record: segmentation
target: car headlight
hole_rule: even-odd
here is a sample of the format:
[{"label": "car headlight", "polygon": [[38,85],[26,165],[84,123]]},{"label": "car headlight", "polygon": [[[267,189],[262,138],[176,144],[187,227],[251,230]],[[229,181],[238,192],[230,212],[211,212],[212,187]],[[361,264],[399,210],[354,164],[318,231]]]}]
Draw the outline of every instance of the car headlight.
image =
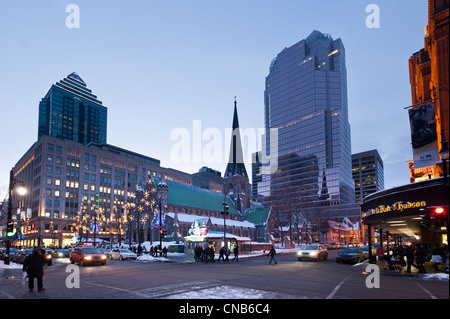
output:
[{"label": "car headlight", "polygon": [[83,259],[87,260],[91,260],[93,258],[91,256],[87,256]]},{"label": "car headlight", "polygon": [[46,258],[49,259],[51,258],[51,255],[47,255]]},{"label": "car headlight", "polygon": [[58,256],[63,256],[63,254],[62,253],[58,253]]},{"label": "car headlight", "polygon": [[103,256],[102,254],[101,259],[106,259],[107,258],[104,254]]},{"label": "car headlight", "polygon": [[310,255],[314,256],[318,254],[317,253],[316,251],[312,251],[311,253],[310,251]]}]

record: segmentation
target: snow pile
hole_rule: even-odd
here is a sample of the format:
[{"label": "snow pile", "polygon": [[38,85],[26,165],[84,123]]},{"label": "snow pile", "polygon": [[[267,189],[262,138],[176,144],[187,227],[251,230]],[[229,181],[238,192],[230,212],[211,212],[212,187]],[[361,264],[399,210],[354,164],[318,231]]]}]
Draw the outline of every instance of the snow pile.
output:
[{"label": "snow pile", "polygon": [[425,274],[420,277],[423,279],[428,279],[445,280],[449,280],[449,274],[441,273],[433,273],[431,274]]},{"label": "snow pile", "polygon": [[0,269],[22,269],[23,267],[23,265],[15,263],[11,261],[9,265],[5,265],[3,260],[1,260],[0,263]]},{"label": "snow pile", "polygon": [[142,255],[137,257],[136,261],[151,262],[163,262],[170,261],[170,259],[163,257],[154,257],[148,254],[144,254]]}]

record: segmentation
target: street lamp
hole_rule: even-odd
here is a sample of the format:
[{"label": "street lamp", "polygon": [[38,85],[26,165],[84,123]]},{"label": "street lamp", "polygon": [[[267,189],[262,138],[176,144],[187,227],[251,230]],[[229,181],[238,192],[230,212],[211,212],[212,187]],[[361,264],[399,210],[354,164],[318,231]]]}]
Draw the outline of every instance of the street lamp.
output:
[{"label": "street lamp", "polygon": [[223,240],[223,244],[225,248],[226,246],[226,218],[229,213],[229,207],[226,202],[226,199],[227,195],[231,189],[230,184],[227,184],[224,188],[224,199],[223,204],[224,208],[222,212],[224,220],[224,228],[223,233],[224,231]]},{"label": "street lamp", "polygon": [[448,181],[447,175],[447,171],[446,162],[448,161],[449,157],[449,147],[448,143],[445,138],[444,128],[441,131],[441,148],[439,152],[443,163],[443,169],[444,185],[447,185]]},{"label": "street lamp", "polygon": [[24,186],[24,183],[15,179],[14,178],[14,174],[13,170],[10,171],[9,194],[8,206],[7,219],[7,230],[6,237],[7,235],[6,246],[6,250],[4,260],[5,265],[10,265],[10,248],[11,244],[10,237],[12,237],[14,233],[12,215],[12,195],[16,184],[20,184],[21,186],[17,188],[18,194],[22,196],[26,194],[27,190]]}]

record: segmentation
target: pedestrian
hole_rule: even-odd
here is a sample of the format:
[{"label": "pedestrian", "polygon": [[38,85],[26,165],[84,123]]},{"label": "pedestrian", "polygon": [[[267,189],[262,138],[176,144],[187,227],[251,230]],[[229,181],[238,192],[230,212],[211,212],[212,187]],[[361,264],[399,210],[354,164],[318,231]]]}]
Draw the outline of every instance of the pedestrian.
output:
[{"label": "pedestrian", "polygon": [[162,251],[163,253],[163,257],[166,257],[167,259],[167,248],[165,245]]},{"label": "pedestrian", "polygon": [[37,281],[38,291],[40,292],[45,290],[43,287],[43,274],[44,276],[43,266],[45,261],[44,257],[45,251],[40,248],[35,248],[32,253],[26,257],[24,261],[22,270],[27,273],[29,279],[28,282],[29,291],[32,292],[34,288],[34,280],[36,277]]},{"label": "pedestrian", "polygon": [[151,246],[150,249],[150,255],[153,256],[153,246]]},{"label": "pedestrian", "polygon": [[225,249],[225,257],[226,255],[225,261],[228,262],[229,262],[230,249],[227,247]]},{"label": "pedestrian", "polygon": [[414,268],[419,269],[419,267],[414,263],[415,255],[413,250],[412,247],[408,246],[406,246],[405,251],[405,255],[407,259],[407,268],[406,273],[411,273],[411,266],[416,267]]},{"label": "pedestrian", "polygon": [[272,246],[270,252],[269,250],[268,256],[271,256],[269,263],[273,262],[272,261],[272,259],[275,263],[276,265],[277,263],[277,262],[274,257],[275,257],[276,253],[276,251],[274,247],[275,246]]},{"label": "pedestrian", "polygon": [[153,252],[154,252],[154,256],[157,257],[158,250],[158,246],[155,246]]},{"label": "pedestrian", "polygon": [[139,243],[137,250],[137,255],[140,256],[142,255],[142,247]]},{"label": "pedestrian", "polygon": [[378,249],[377,250],[378,261],[380,261],[384,260],[384,249],[382,244],[380,242],[380,245]]},{"label": "pedestrian", "polygon": [[441,249],[439,245],[437,243],[432,250],[431,255],[432,266],[435,271],[439,271],[439,265],[442,261],[441,254]]},{"label": "pedestrian", "polygon": [[419,273],[426,273],[426,271],[424,265],[427,255],[428,255],[427,252],[423,246],[419,244],[418,246],[417,244],[416,257],[416,262],[419,269]]},{"label": "pedestrian", "polygon": [[239,262],[238,261],[238,254],[239,256],[238,246],[236,245],[233,250],[234,256],[233,261]]},{"label": "pedestrian", "polygon": [[223,245],[219,251],[219,255],[218,262],[219,263],[221,259],[224,261],[225,261],[224,257],[225,253],[225,249]]},{"label": "pedestrian", "polygon": [[204,263],[208,263],[209,258],[209,254],[210,248],[208,245],[203,251],[203,259]]},{"label": "pedestrian", "polygon": [[215,254],[215,250],[213,246],[211,246],[209,252],[209,258],[210,262],[214,262]]}]

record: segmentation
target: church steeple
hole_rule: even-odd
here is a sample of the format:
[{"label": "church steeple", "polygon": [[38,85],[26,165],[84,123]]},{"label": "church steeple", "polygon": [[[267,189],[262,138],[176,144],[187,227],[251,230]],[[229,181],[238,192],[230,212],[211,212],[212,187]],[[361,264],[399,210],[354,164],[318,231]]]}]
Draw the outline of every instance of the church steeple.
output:
[{"label": "church steeple", "polygon": [[239,123],[237,109],[237,102],[235,96],[234,107],[234,111],[232,127],[233,130],[231,138],[230,152],[229,159],[224,176],[225,177],[230,177],[236,175],[245,176],[243,177],[248,177],[244,163],[243,155],[243,151],[241,142],[240,133]]}]

